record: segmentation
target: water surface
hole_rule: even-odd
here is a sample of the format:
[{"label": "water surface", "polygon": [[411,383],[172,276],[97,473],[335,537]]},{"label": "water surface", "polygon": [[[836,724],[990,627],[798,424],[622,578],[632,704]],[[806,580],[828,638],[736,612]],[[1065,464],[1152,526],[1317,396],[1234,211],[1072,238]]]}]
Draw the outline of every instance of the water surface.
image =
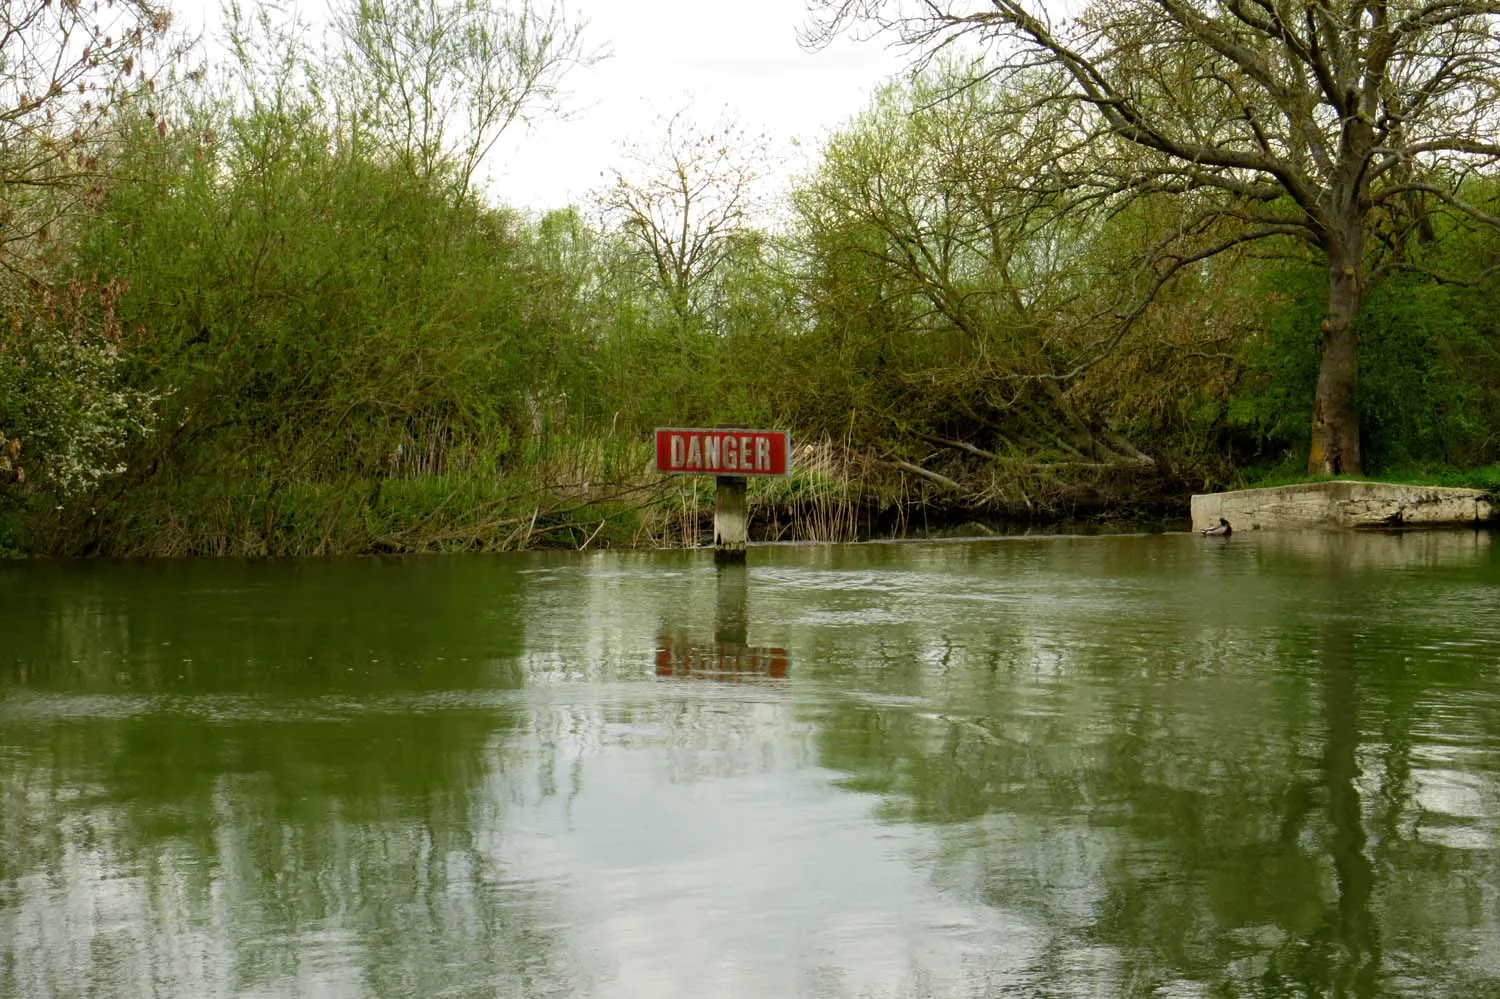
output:
[{"label": "water surface", "polygon": [[0,566],[0,996],[602,996],[1500,996],[1500,553],[1485,533],[1384,536],[1070,538],[753,549],[748,570],[717,571],[705,552],[314,561],[13,564]]}]

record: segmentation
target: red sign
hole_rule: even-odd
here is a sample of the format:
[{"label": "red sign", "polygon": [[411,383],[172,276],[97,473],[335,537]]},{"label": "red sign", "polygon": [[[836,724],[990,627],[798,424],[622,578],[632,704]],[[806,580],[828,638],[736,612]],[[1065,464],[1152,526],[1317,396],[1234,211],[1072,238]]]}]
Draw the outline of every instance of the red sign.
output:
[{"label": "red sign", "polygon": [[655,433],[656,471],[671,474],[696,474],[780,476],[789,475],[791,466],[789,433],[781,431],[723,429],[657,429]]},{"label": "red sign", "polygon": [[660,637],[657,644],[655,663],[656,676],[664,677],[699,678],[738,681],[751,676],[762,676],[783,680],[788,674],[789,654],[784,648],[761,648],[719,643],[712,646],[697,646],[678,644],[668,637]]}]

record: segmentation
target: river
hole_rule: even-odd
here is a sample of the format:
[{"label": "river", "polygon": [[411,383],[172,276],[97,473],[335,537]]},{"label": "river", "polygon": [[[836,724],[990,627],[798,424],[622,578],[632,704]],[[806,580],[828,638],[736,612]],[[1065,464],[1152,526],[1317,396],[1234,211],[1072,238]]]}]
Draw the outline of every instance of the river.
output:
[{"label": "river", "polygon": [[1395,535],[1110,536],[752,548],[748,568],[718,570],[704,551],[288,561],[0,563],[0,997],[464,997],[1497,996],[1500,987],[1500,550],[1485,532]]}]

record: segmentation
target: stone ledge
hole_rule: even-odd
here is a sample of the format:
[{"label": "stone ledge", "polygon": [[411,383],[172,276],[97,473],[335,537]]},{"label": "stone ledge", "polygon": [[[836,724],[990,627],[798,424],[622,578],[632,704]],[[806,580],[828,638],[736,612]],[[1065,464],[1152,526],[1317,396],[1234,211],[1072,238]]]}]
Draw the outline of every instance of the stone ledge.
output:
[{"label": "stone ledge", "polygon": [[1497,513],[1494,496],[1482,490],[1450,487],[1402,485],[1348,480],[1334,480],[1314,483],[1196,495],[1191,498],[1192,527],[1197,532],[1214,525],[1223,517],[1235,531],[1320,529],[1327,530],[1474,527],[1495,522]]}]

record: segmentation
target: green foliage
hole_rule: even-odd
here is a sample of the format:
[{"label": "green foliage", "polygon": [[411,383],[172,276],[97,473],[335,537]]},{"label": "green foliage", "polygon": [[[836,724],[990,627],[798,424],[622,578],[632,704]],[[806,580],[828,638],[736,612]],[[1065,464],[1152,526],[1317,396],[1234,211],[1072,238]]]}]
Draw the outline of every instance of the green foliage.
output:
[{"label": "green foliage", "polygon": [[[849,436],[875,452],[927,467],[935,461],[961,474],[979,458],[983,497],[1007,495],[1031,505],[1014,469],[1064,473],[1150,464],[1133,440],[1167,451],[1182,422],[1178,406],[1198,394],[1180,390],[1193,369],[1160,355],[1149,358],[1142,371],[1107,370],[1119,316],[1137,307],[1140,255],[1179,222],[1178,210],[1142,199],[1070,204],[1070,191],[1042,173],[1035,137],[1070,126],[1020,81],[1011,88],[975,83],[960,71],[882,92],[869,111],[829,141],[821,167],[793,194],[800,285],[808,311],[807,329],[784,349],[800,392],[787,408],[797,426],[838,437]],[[1204,323],[1157,324],[1149,334],[1202,353]],[[1187,276],[1182,285],[1223,283],[1223,278]]]},{"label": "green foliage", "polygon": [[1249,339],[1242,349],[1246,374],[1237,390],[1228,398],[1224,417],[1239,461],[1253,468],[1277,468],[1283,471],[1295,465],[1303,465],[1310,435],[1312,398],[1318,370],[1318,328],[1326,295],[1324,270],[1312,265],[1289,265],[1274,270],[1262,280],[1266,305],[1264,329]]},{"label": "green foliage", "polygon": [[[1359,322],[1361,341],[1360,394],[1367,472],[1376,475],[1485,461],[1500,429],[1492,402],[1496,353],[1494,336],[1480,292],[1413,275],[1397,275],[1379,284],[1367,294]],[[1245,345],[1246,377],[1227,403],[1226,418],[1238,454],[1258,482],[1272,476],[1295,478],[1309,438],[1312,390],[1317,378],[1319,350],[1318,328],[1326,295],[1326,275],[1321,267],[1289,264],[1270,271],[1263,282],[1268,306],[1264,332]]]},{"label": "green foliage", "polygon": [[377,477],[395,472],[427,474],[504,459],[486,445],[513,439],[525,423],[527,395],[546,384],[550,330],[529,328],[516,274],[523,222],[512,216],[446,200],[398,170],[370,160],[326,132],[310,110],[300,115],[210,116],[166,133],[140,126],[119,154],[119,170],[134,180],[111,189],[108,217],[88,231],[79,256],[81,271],[131,274],[131,286],[118,305],[123,322],[143,331],[135,350],[145,386],[172,388],[165,432],[142,458],[183,476],[252,473],[268,491],[303,481]]},{"label": "green foliage", "polygon": [[1417,278],[1399,276],[1383,283],[1367,297],[1361,316],[1361,409],[1370,452],[1369,470],[1377,475],[1394,467],[1437,464],[1452,465],[1465,459],[1492,416],[1476,408],[1479,396],[1472,371],[1466,369],[1469,358],[1494,350],[1464,312],[1454,288]]}]

